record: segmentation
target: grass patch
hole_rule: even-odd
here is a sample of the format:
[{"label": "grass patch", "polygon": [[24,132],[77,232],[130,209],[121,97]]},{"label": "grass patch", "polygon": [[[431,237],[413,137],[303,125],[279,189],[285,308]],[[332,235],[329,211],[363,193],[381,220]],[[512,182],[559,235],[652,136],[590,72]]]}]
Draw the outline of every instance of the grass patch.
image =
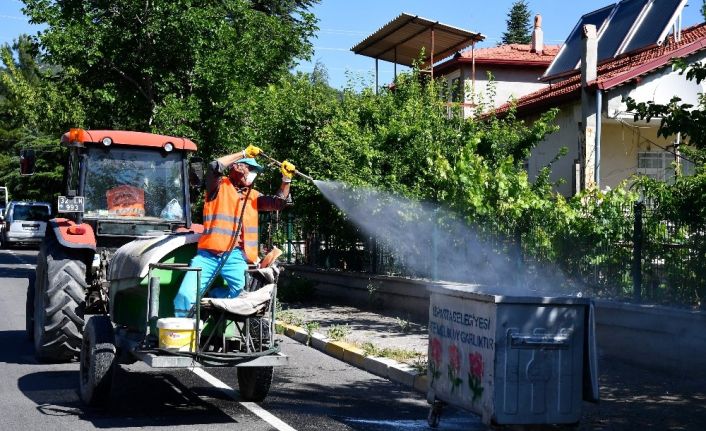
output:
[{"label": "grass patch", "polygon": [[402,333],[407,334],[411,331],[411,324],[409,320],[407,319],[403,319],[397,316],[396,320],[399,327]]},{"label": "grass patch", "polygon": [[276,315],[276,319],[288,324],[298,326],[302,326],[304,320],[301,316],[294,312],[290,310],[285,310],[283,311],[279,311]]},{"label": "grass patch", "polygon": [[423,354],[417,353],[417,357],[409,364],[415,369],[417,375],[426,375],[428,371],[428,360]]},{"label": "grass patch", "polygon": [[350,327],[346,324],[347,325],[333,325],[327,329],[327,337],[334,341],[341,341],[347,338],[351,331]]},{"label": "grass patch", "polygon": [[309,322],[304,323],[304,329],[306,330],[307,334],[307,338],[306,345],[309,346],[313,334],[320,326],[319,322],[313,321]]},{"label": "grass patch", "polygon": [[366,342],[359,345],[360,348],[364,351],[366,356],[373,356],[386,358],[395,360],[395,361],[407,363],[412,363],[413,360],[421,357],[421,354],[413,350],[397,348],[381,348],[376,346],[370,342]]}]

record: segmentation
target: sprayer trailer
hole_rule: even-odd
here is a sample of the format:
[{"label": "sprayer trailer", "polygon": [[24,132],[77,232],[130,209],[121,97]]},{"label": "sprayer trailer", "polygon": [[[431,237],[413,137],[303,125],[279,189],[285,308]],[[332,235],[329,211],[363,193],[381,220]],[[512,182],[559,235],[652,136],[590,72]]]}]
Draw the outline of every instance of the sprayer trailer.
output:
[{"label": "sprayer trailer", "polygon": [[174,319],[173,301],[185,272],[196,271],[196,284],[200,285],[200,268],[187,266],[195,252],[199,235],[195,233],[178,233],[139,238],[119,249],[115,254],[108,275],[110,283],[110,317],[103,315],[91,316],[87,319],[80,356],[80,394],[83,401],[90,405],[103,405],[109,402],[114,370],[117,365],[133,363],[139,360],[154,368],[229,367],[236,369],[240,394],[243,399],[250,401],[261,401],[267,396],[272,380],[274,367],[286,365],[288,358],[280,353],[274,339],[274,317],[279,268],[275,263],[263,269],[253,268],[247,271],[247,282],[243,293],[233,299],[198,298],[193,317]]}]

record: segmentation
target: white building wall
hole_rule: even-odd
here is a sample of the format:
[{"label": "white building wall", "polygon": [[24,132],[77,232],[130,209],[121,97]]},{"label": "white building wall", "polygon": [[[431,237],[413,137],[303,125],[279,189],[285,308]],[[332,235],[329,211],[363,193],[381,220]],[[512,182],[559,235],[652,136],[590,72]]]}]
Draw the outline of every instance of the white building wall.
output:
[{"label": "white building wall", "polygon": [[[650,101],[660,104],[668,104],[674,96],[680,97],[683,103],[698,105],[699,94],[706,92],[706,80],[697,85],[695,81],[688,81],[685,75],[681,75],[670,67],[666,67],[659,71],[642,77],[638,83],[633,82],[610,91],[606,99],[608,103],[604,113],[610,118],[625,118],[632,120],[633,116],[626,113],[627,109],[626,104],[622,101],[624,97],[630,96],[638,102],[646,102]],[[706,53],[699,53],[686,59],[690,63],[706,60]],[[653,121],[659,123],[659,118]]]},{"label": "white building wall", "polygon": [[578,124],[581,120],[581,108],[579,102],[560,106],[556,119],[556,123],[559,127],[558,131],[546,137],[532,152],[528,160],[528,172],[530,180],[534,181],[541,169],[548,165],[559,153],[562,147],[566,147],[568,151],[567,155],[556,161],[552,167],[551,181],[555,183],[563,179],[563,183],[557,187],[557,192],[569,197],[572,193],[573,183],[574,161],[578,159],[579,153]]},{"label": "white building wall", "polygon": [[[538,81],[542,73],[537,69],[528,70],[505,68],[492,68],[476,66],[475,92],[485,103],[494,107],[498,107],[513,99],[517,99],[548,86],[549,85]],[[472,94],[473,82],[471,68],[469,67],[464,70],[464,76],[466,88],[466,103],[473,103],[473,92]],[[492,76],[492,80],[495,94],[491,94],[488,87],[491,82],[488,77],[489,71]]]}]

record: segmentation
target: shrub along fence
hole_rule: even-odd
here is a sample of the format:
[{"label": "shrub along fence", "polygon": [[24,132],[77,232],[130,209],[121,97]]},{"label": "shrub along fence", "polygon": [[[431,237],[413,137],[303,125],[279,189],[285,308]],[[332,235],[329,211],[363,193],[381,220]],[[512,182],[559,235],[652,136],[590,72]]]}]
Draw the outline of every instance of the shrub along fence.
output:
[{"label": "shrub along fence", "polygon": [[[476,229],[478,235],[496,255],[509,262],[514,274],[502,274],[507,283],[521,282],[523,278],[535,280],[540,273],[556,272],[557,266],[565,276],[561,282],[568,291],[581,290],[593,296],[630,301],[706,307],[706,225],[703,221],[689,224],[666,220],[652,206],[639,202],[622,208],[623,219],[602,234],[585,237],[552,234],[540,223],[531,224],[512,234],[495,230],[490,222]],[[260,241],[266,249],[276,245],[284,250],[283,258],[287,263],[309,265],[320,268],[361,272],[373,275],[391,275],[460,281],[447,271],[440,273],[437,269],[449,250],[461,256],[478,252],[462,242],[454,244],[423,244],[418,248],[422,255],[415,259],[400,255],[388,245],[345,225],[345,235],[337,235],[329,224],[311,225],[302,223],[294,216],[285,212],[261,215]],[[536,247],[537,243],[551,236],[550,247]]]}]

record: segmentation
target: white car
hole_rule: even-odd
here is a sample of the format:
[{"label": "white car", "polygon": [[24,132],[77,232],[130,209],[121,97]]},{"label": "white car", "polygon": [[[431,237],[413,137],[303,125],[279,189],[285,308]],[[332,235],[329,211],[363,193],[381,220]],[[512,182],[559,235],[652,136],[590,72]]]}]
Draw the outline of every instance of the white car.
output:
[{"label": "white car", "polygon": [[6,208],[4,216],[4,228],[2,231],[2,242],[4,247],[9,247],[20,244],[32,244],[37,245],[41,243],[45,235],[48,220],[51,218],[51,204],[44,202],[33,202],[11,201]]}]

